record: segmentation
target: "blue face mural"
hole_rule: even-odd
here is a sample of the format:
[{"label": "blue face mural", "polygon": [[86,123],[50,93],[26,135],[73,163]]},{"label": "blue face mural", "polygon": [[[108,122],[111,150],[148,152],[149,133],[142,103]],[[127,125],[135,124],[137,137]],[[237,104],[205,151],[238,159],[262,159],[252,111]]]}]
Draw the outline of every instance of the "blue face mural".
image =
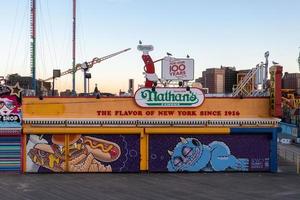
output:
[{"label": "blue face mural", "polygon": [[167,164],[167,168],[169,172],[184,171],[196,172],[199,171],[220,171],[231,170],[248,171],[249,159],[237,158],[231,154],[229,147],[223,142],[218,141],[214,141],[206,145],[202,144],[198,139],[194,138],[184,138],[180,137],[181,141],[176,145],[173,151],[167,151],[171,157]]}]

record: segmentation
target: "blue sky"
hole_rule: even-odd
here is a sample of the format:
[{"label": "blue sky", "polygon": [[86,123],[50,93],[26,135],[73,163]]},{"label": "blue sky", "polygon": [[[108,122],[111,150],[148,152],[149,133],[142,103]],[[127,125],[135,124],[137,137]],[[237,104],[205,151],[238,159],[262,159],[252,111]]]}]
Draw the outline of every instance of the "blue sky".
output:
[{"label": "blue sky", "polygon": [[[136,50],[138,40],[154,45],[154,50],[151,54],[155,60],[165,56],[166,52],[170,52],[176,57],[184,57],[188,54],[195,59],[195,78],[199,77],[205,68],[217,67],[221,65],[234,66],[238,69],[245,69],[253,67],[262,60],[265,51],[270,50],[270,61],[275,60],[284,66],[284,71],[293,72],[299,72],[297,58],[299,54],[300,38],[299,12],[300,0],[184,0],[89,0],[77,0],[77,63],[90,60],[94,57],[100,57],[129,47],[133,50],[96,65],[89,71],[92,73],[91,88],[97,83],[101,91],[117,93],[119,89],[128,90],[128,78],[134,78],[136,85],[143,82],[143,63],[141,59],[141,53]],[[53,68],[58,68],[65,70],[71,68],[72,62],[72,0],[37,0],[38,17],[37,26],[37,77],[44,78],[51,76]],[[29,0],[12,0],[8,1],[0,0],[1,29],[0,34],[1,43],[0,48],[0,75],[16,72],[23,75],[30,75]],[[71,87],[71,74],[56,80],[56,85],[59,89],[64,90]],[[81,91],[83,86],[82,73],[78,72],[76,76],[77,90]],[[160,63],[155,68],[160,75]]]}]

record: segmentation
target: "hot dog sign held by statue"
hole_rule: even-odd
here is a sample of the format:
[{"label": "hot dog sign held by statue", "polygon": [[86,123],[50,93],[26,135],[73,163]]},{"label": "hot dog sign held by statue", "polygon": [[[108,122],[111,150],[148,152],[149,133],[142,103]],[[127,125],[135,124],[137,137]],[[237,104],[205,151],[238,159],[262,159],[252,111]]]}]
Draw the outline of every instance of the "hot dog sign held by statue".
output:
[{"label": "hot dog sign held by statue", "polygon": [[155,72],[155,68],[154,63],[150,55],[149,56],[149,52],[153,50],[153,46],[151,45],[142,45],[140,40],[140,44],[137,47],[138,50],[143,52],[142,58],[144,62],[145,65],[144,70],[146,80],[145,82],[145,86],[146,88],[150,88],[156,84],[159,79]]}]

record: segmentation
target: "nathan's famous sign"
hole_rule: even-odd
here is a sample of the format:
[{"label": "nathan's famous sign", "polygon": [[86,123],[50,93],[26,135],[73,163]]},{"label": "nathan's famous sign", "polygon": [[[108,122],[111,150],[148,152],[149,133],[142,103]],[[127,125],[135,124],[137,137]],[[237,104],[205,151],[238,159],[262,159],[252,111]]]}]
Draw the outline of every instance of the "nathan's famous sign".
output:
[{"label": "nathan's famous sign", "polygon": [[155,92],[150,88],[140,88],[135,94],[135,100],[138,105],[142,107],[195,107],[199,106],[204,102],[204,98],[205,98],[203,93],[200,89],[196,88],[191,88],[188,92],[186,88],[155,88]]}]

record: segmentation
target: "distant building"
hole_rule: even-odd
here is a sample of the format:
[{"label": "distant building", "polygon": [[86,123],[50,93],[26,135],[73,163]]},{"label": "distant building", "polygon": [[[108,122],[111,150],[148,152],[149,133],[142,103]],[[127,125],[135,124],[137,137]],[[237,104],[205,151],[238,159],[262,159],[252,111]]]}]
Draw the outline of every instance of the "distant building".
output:
[{"label": "distant building", "polygon": [[[202,72],[202,77],[195,79],[195,82],[201,83],[203,87],[204,88],[208,88],[209,94],[227,94],[227,95],[231,94],[236,87],[251,70],[249,69],[236,71],[236,67],[222,66],[222,64],[220,68],[209,68]],[[250,81],[243,87],[248,93],[255,90],[255,80],[255,76],[250,79]],[[300,93],[300,86],[299,88],[299,95]]]},{"label": "distant building", "polygon": [[59,94],[58,90],[54,90],[53,92],[52,90],[47,92],[47,96],[59,96]]},{"label": "distant building", "polygon": [[282,79],[282,88],[285,89],[294,89],[296,94],[299,95],[300,95],[300,73],[291,73],[285,72],[285,73]]},{"label": "distant building", "polygon": [[[128,92],[122,91],[120,88],[118,96],[129,97],[134,95]],[[101,92],[101,94],[102,94],[102,93]]]},{"label": "distant building", "polygon": [[123,92],[120,88],[119,92],[119,96],[127,96],[127,94],[124,90]]},{"label": "distant building", "polygon": [[72,91],[69,89],[66,90],[61,92],[60,91],[60,96],[65,97],[72,96]]},{"label": "distant building", "polygon": [[203,82],[202,83],[200,82],[203,86],[204,88],[208,88],[209,89],[209,93],[224,93],[225,91],[225,70],[223,69],[213,68],[209,68],[202,72],[202,81],[201,79],[199,80]]},{"label": "distant building", "polygon": [[101,91],[100,96],[103,97],[113,97],[117,95],[111,93],[105,92],[102,93]]},{"label": "distant building", "polygon": [[[34,90],[32,87],[32,77],[28,76],[21,76],[18,74],[9,74],[11,75],[7,75],[6,80],[6,84],[10,86],[14,86],[17,83],[19,83],[20,87],[24,89],[25,90]],[[43,85],[43,91],[46,91],[46,94],[43,95],[49,94],[48,93],[48,91],[51,91],[51,83],[49,82],[44,82]],[[41,81],[37,80],[37,92],[39,95],[42,90],[41,87]]]},{"label": "distant building", "polygon": [[207,88],[210,94],[227,94],[232,93],[234,85],[238,84],[237,83],[237,72],[235,67],[224,66],[220,65],[222,66],[219,68],[209,68],[202,72],[202,76],[197,79],[195,79],[195,82],[201,83],[203,87],[203,88]]},{"label": "distant building", "polygon": [[60,92],[60,96],[63,97],[67,96],[71,96],[71,92],[72,93],[70,89],[66,89],[68,90],[62,91]]},{"label": "distant building", "polygon": [[220,68],[225,70],[225,78],[224,93],[232,93],[233,91],[233,87],[236,83],[237,85],[237,72],[235,67],[231,67],[221,66],[222,67]]},{"label": "distant building", "polygon": [[[196,79],[195,80],[196,83],[201,83],[202,87],[204,87],[205,81],[204,82],[204,77],[200,77]],[[202,74],[203,74],[203,73],[202,72]]]}]

